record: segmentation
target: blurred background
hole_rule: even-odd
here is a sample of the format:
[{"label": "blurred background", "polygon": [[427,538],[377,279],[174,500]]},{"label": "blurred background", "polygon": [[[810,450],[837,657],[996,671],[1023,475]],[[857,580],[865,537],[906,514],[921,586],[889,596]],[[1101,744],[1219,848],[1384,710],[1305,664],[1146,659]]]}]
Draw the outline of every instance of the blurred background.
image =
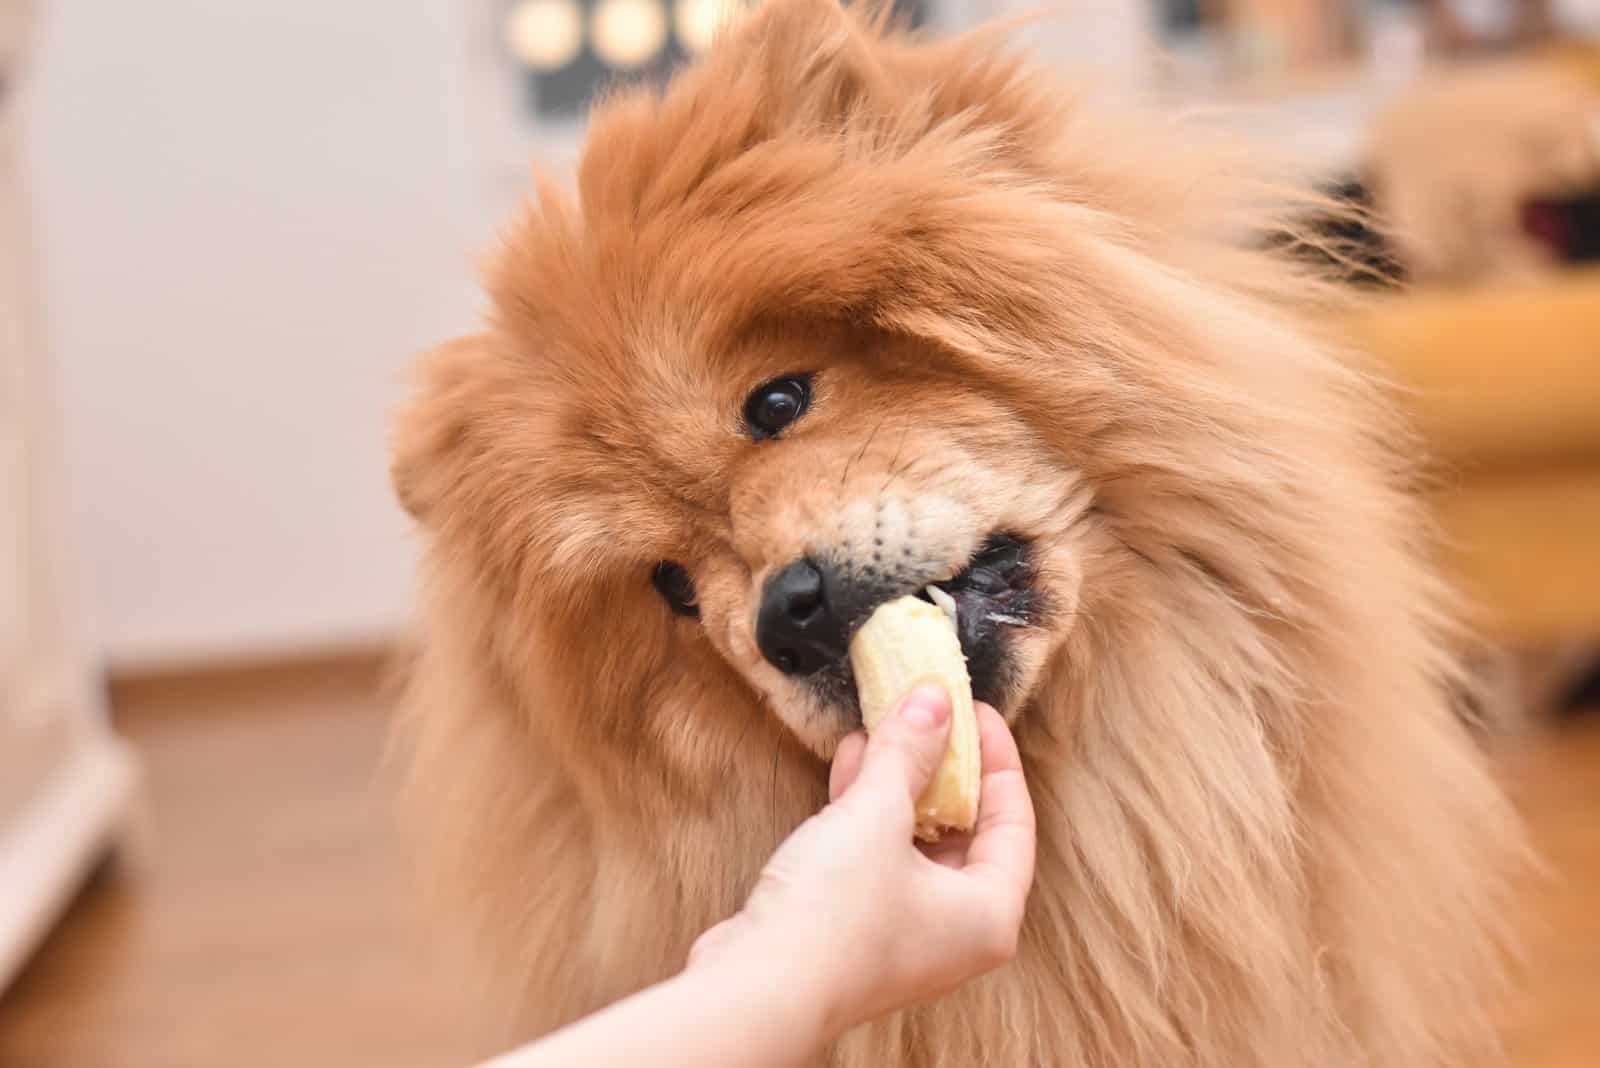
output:
[{"label": "blurred background", "polygon": [[[0,1065],[10,1068],[237,1065],[448,1066],[477,1055],[461,985],[431,949],[379,777],[386,706],[379,687],[385,651],[406,626],[416,544],[386,482],[385,420],[412,354],[472,327],[479,308],[473,264],[524,190],[532,161],[560,174],[575,158],[589,101],[614,78],[662,78],[741,12],[735,0],[152,0],[0,0]],[[1023,35],[1047,63],[1093,65],[1110,90],[1235,124],[1303,154],[1333,196],[1365,206],[1394,231],[1316,221],[1376,300],[1341,325],[1402,381],[1444,477],[1435,496],[1450,569],[1481,609],[1480,692],[1472,707],[1556,877],[1528,892],[1529,964],[1505,1013],[1513,1059],[1520,1067],[1600,1065],[1600,710],[1600,277],[1600,48],[1600,0],[1079,0]],[[1003,0],[901,0],[901,16],[931,30],[958,28],[1029,5]]]}]

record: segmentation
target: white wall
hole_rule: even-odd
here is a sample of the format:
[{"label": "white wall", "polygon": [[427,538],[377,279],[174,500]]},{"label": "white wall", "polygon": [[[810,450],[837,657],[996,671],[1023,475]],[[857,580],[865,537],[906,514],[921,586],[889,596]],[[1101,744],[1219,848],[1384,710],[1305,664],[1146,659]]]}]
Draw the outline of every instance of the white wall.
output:
[{"label": "white wall", "polygon": [[398,370],[412,353],[471,324],[476,301],[470,267],[475,190],[462,123],[466,82],[458,4],[445,0],[100,0],[60,0],[48,5],[29,106],[33,181],[45,267],[48,334],[64,416],[69,490],[93,632],[115,666],[290,649],[387,633],[405,616],[412,550],[406,524],[390,500],[385,469],[385,409],[397,394]]}]

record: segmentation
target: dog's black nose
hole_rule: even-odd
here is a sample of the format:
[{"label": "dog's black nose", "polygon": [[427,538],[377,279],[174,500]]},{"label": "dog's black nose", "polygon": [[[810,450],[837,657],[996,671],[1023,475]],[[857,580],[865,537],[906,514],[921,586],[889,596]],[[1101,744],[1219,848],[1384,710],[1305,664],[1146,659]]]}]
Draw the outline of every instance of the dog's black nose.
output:
[{"label": "dog's black nose", "polygon": [[808,675],[845,656],[848,650],[848,622],[831,601],[823,572],[809,560],[799,560],[771,575],[763,589],[756,627],[757,642],[764,658],[788,675]]}]

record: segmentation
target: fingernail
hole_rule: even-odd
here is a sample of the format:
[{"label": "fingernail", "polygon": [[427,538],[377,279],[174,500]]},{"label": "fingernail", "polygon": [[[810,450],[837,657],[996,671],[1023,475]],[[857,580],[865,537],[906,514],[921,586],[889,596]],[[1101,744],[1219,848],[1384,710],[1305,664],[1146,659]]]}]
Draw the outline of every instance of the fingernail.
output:
[{"label": "fingernail", "polygon": [[942,725],[950,714],[950,699],[946,690],[937,684],[922,684],[913,690],[901,707],[900,716],[918,729],[931,729]]}]

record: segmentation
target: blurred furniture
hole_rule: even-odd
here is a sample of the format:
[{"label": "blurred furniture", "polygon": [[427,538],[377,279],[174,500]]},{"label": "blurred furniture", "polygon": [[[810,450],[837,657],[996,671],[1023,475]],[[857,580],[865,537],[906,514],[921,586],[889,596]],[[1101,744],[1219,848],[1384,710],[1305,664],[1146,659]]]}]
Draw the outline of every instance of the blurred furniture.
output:
[{"label": "blurred furniture", "polygon": [[121,824],[133,793],[136,764],[111,733],[91,683],[90,662],[75,639],[69,606],[68,565],[60,532],[53,461],[55,442],[52,406],[36,341],[32,267],[15,126],[9,107],[32,5],[0,0],[0,179],[0,988],[9,982]]},{"label": "blurred furniture", "polygon": [[1502,288],[1410,293],[1381,301],[1358,318],[1355,335],[1411,390],[1411,403],[1445,477],[1436,497],[1450,564],[1483,611],[1483,620],[1492,634],[1513,644],[1600,637],[1600,270],[1561,273],[1547,282]]}]

